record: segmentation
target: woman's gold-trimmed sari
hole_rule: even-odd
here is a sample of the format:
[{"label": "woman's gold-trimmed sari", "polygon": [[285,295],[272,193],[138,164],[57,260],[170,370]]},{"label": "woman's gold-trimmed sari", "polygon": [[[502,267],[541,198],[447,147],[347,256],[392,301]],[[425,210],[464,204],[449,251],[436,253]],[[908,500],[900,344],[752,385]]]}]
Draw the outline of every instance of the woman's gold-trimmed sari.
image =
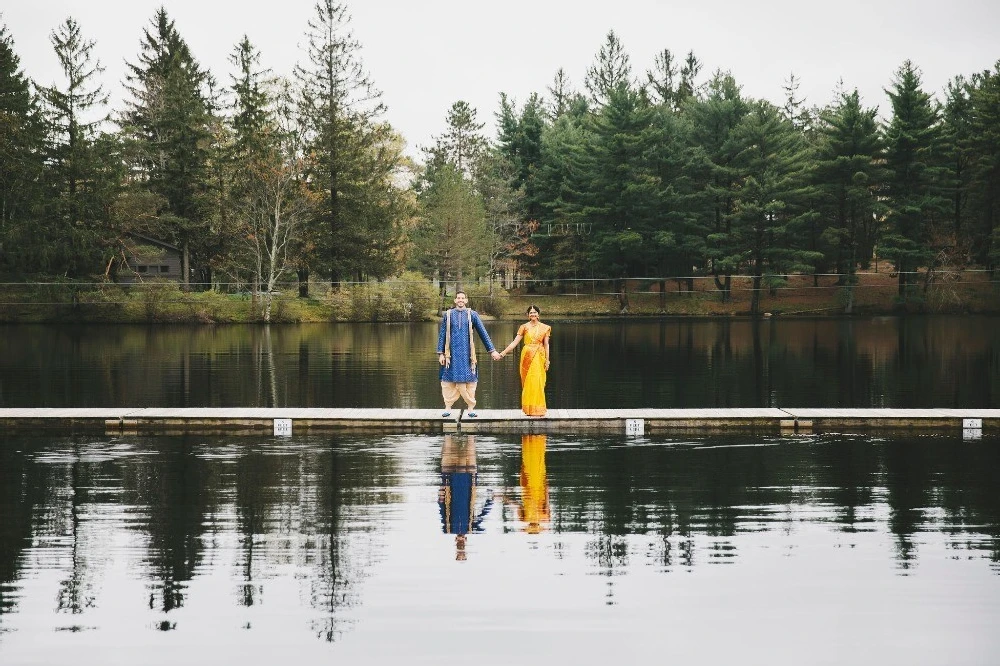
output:
[{"label": "woman's gold-trimmed sari", "polygon": [[522,386],[522,411],[529,416],[544,416],[547,410],[544,391],[546,382],[546,357],[545,342],[551,332],[551,327],[540,323],[534,326],[527,324],[522,324],[518,331],[518,335],[522,337],[523,343],[520,359],[520,374]]}]

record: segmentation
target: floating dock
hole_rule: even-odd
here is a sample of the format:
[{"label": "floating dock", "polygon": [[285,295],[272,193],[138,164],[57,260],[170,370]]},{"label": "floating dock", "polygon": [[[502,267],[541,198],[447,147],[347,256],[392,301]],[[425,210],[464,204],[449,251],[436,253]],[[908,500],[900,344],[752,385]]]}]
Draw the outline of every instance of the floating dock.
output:
[{"label": "floating dock", "polygon": [[685,432],[704,433],[866,433],[874,431],[928,431],[972,434],[1000,434],[1000,409],[881,409],[759,408],[739,409],[717,408],[683,409],[551,409],[545,417],[527,417],[519,410],[477,410],[475,418],[457,408],[446,418],[439,409],[314,408],[207,408],[147,408],[125,409],[103,408],[0,408],[0,429],[6,432],[97,432],[110,435],[228,434],[285,436],[315,432],[382,433],[435,433],[460,431],[464,433],[620,433],[628,435],[664,434]]}]

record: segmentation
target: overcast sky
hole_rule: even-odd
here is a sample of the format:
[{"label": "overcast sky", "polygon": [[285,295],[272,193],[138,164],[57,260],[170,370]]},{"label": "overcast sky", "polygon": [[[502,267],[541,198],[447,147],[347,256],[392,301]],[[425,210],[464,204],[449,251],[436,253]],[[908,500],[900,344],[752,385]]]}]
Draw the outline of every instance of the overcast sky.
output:
[{"label": "overcast sky", "polygon": [[[618,0],[610,2],[537,0],[353,0],[348,3],[354,34],[362,45],[361,58],[388,107],[387,119],[405,137],[411,155],[443,131],[447,109],[458,99],[472,104],[492,139],[501,91],[521,102],[532,92],[545,93],[557,69],[563,67],[575,88],[583,90],[583,77],[610,29],[615,31],[628,51],[635,76],[644,76],[658,52],[668,47],[679,58],[692,49],[704,64],[703,81],[716,69],[730,70],[747,95],[783,103],[783,85],[793,71],[801,83],[799,91],[809,105],[826,105],[841,78],[849,90],[858,87],[866,104],[887,110],[884,91],[901,62],[910,58],[922,71],[925,90],[939,95],[951,77],[991,68],[1000,57],[1000,3],[996,0],[830,0],[822,3],[805,0],[683,0]],[[104,86],[112,95],[112,108],[120,108],[125,61],[136,62],[143,29],[148,27],[155,10],[163,4],[197,59],[223,83],[229,84],[229,53],[245,33],[261,51],[263,64],[277,74],[290,75],[295,63],[304,59],[301,48],[307,21],[315,15],[315,0],[288,0],[272,3],[223,0],[0,0],[0,12],[27,74],[43,86],[62,81],[48,36],[68,15],[76,18],[85,36],[96,42],[95,53],[105,67]]]}]

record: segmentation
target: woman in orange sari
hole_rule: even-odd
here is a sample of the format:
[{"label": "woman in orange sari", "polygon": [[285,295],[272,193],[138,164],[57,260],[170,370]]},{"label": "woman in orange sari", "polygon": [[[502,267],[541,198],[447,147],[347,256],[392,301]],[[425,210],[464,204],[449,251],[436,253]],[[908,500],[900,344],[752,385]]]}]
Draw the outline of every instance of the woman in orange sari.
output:
[{"label": "woman in orange sari", "polygon": [[532,304],[527,311],[529,321],[521,325],[514,340],[503,351],[500,356],[504,356],[523,340],[524,344],[520,358],[520,374],[522,386],[522,410],[526,416],[544,416],[547,410],[544,391],[547,373],[550,366],[550,341],[551,327],[539,321],[540,309]]}]

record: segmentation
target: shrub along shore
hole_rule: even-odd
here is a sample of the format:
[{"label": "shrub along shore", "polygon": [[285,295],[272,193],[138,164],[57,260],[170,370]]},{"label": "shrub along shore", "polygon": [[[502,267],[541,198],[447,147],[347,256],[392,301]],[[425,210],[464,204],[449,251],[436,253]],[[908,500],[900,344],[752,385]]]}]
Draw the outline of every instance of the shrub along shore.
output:
[{"label": "shrub along shore", "polygon": [[[265,323],[267,300],[270,296],[270,323],[326,322],[386,322],[429,321],[438,317],[442,309],[452,305],[454,285],[444,290],[428,281],[411,280],[348,284],[335,290],[325,283],[310,284],[309,297],[300,297],[294,286],[272,294],[230,293],[214,290],[183,290],[180,284],[166,282],[135,285],[61,283],[6,283],[0,302],[0,323]],[[630,280],[617,283],[582,281],[565,284],[533,284],[508,290],[495,285],[475,284],[466,287],[472,307],[491,319],[519,319],[530,304],[539,306],[545,318],[643,316],[749,316],[752,290],[750,278],[735,278],[726,300],[711,279]],[[784,286],[761,293],[763,316],[825,316],[934,313],[947,314],[1000,314],[1000,281],[984,271],[942,271],[926,275],[901,298],[895,274],[887,267],[861,275],[853,289],[839,283],[836,276],[791,275]]]}]

